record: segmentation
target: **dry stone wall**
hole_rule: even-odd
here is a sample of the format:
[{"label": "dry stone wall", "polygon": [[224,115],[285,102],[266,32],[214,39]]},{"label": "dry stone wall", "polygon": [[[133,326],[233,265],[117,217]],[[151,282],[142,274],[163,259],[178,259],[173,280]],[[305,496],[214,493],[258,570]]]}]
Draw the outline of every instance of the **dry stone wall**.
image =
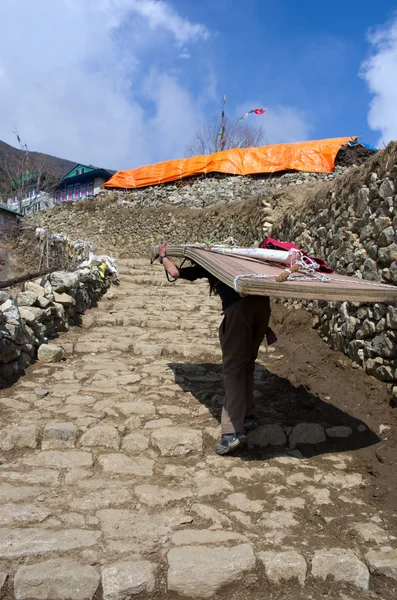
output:
[{"label": "dry stone wall", "polygon": [[[394,142],[363,166],[354,169],[332,187],[324,190],[298,211],[288,213],[274,230],[274,234],[284,240],[291,240],[310,253],[322,257],[338,272],[359,277],[369,282],[373,280],[397,285],[397,143]],[[310,302],[305,305],[314,313],[314,324],[323,338],[335,348],[343,352],[376,378],[393,383],[397,382],[397,306],[380,304],[369,305],[344,302],[328,303]],[[393,386],[394,394],[397,399],[397,387]]]},{"label": "dry stone wall", "polygon": [[70,325],[79,324],[86,309],[96,305],[99,298],[108,288],[115,274],[108,271],[103,273],[94,260],[90,265],[71,272],[65,271],[57,271],[37,280],[25,282],[22,292],[12,292],[8,290],[0,290],[0,388],[10,384],[37,358],[45,362],[58,362],[65,354],[63,348],[51,342],[56,338],[59,332],[67,331]]},{"label": "dry stone wall", "polygon": [[184,243],[202,241],[212,238],[223,239],[232,235],[242,244],[250,245],[262,237],[263,210],[262,203],[267,201],[257,196],[251,199],[230,204],[221,204],[203,209],[180,207],[143,208],[139,210],[120,204],[112,196],[97,200],[64,205],[38,215],[34,222],[39,225],[75,237],[84,237],[99,251],[108,250],[124,258],[136,256],[149,256],[151,246],[164,239],[172,243]]}]

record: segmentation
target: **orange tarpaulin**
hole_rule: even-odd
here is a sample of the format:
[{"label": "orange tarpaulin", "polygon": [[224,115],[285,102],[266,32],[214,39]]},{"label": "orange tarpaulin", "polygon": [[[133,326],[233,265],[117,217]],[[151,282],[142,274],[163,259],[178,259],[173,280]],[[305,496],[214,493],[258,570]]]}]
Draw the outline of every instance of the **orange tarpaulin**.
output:
[{"label": "orange tarpaulin", "polygon": [[351,137],[345,137],[295,143],[271,145],[257,148],[235,149],[227,150],[210,155],[195,156],[190,158],[172,160],[130,170],[118,172],[103,185],[109,188],[136,188],[160,184],[184,178],[192,175],[219,172],[236,175],[246,175],[291,170],[310,172],[323,172],[328,173],[333,171],[335,158],[341,146],[356,138]]}]

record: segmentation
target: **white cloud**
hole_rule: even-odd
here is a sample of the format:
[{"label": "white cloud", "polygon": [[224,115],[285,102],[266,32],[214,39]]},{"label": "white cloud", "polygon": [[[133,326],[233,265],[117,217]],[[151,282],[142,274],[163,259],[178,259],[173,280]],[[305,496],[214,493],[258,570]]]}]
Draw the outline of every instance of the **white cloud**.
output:
[{"label": "white cloud", "polygon": [[373,96],[368,115],[368,122],[372,130],[380,131],[378,146],[397,138],[397,19],[371,32],[369,36],[369,40],[372,46],[372,55],[363,63],[360,74],[362,78],[366,81]]},{"label": "white cloud", "polygon": [[[209,31],[202,25],[189,22],[173,9],[170,2],[151,0],[20,0],[2,0],[2,18],[0,26],[0,139],[15,145],[12,131],[15,126],[30,148],[74,160],[117,169],[130,168],[158,160],[183,155],[185,146],[202,119],[201,107],[205,89],[191,91],[182,74],[173,68],[180,63],[179,53],[189,53],[189,45],[209,37]],[[145,66],[159,59],[166,65],[159,74]]]},{"label": "white cloud", "polygon": [[268,106],[258,101],[252,102],[248,101],[238,107],[237,113],[238,117],[255,108],[265,108],[266,112],[262,115],[250,114],[246,122],[251,126],[256,127],[262,126],[265,136],[265,144],[272,144],[303,141],[310,140],[313,128],[308,119],[307,115],[295,107],[283,105]]}]

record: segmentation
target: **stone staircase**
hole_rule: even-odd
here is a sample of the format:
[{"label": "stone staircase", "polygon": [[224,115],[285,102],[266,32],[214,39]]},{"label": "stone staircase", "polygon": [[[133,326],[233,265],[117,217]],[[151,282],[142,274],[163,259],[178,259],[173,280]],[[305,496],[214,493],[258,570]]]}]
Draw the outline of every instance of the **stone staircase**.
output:
[{"label": "stone staircase", "polygon": [[[82,328],[73,328],[59,339],[67,354],[67,361],[55,364],[34,364],[17,384],[1,393],[0,472],[0,598],[63,600],[122,600],[130,598],[260,598],[298,600],[394,599],[397,582],[396,538],[392,534],[392,514],[379,514],[367,500],[365,474],[354,469],[352,453],[320,453],[307,460],[291,441],[291,429],[277,422],[277,412],[267,394],[266,368],[281,358],[279,351],[262,347],[256,377],[256,394],[264,424],[249,436],[249,447],[235,456],[217,457],[213,449],[220,433],[219,422],[223,391],[217,328],[221,320],[218,300],[209,297],[205,282],[168,284],[162,268],[139,259],[119,261],[121,285],[111,289],[97,307],[85,315]],[[306,444],[315,430],[306,423]]]}]

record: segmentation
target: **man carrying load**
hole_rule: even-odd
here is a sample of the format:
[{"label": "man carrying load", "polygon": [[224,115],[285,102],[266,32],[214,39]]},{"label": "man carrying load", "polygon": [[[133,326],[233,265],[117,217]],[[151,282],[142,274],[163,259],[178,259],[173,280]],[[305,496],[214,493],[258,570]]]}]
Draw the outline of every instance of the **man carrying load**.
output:
[{"label": "man carrying load", "polygon": [[219,328],[219,335],[222,351],[225,395],[221,418],[221,438],[216,445],[216,454],[223,455],[230,453],[247,441],[246,432],[258,427],[258,420],[255,414],[254,395],[254,370],[259,348],[266,334],[270,343],[274,340],[274,334],[268,327],[270,315],[270,302],[268,296],[241,296],[230,287],[199,265],[179,268],[166,256],[167,242],[163,242],[159,247],[160,260],[169,275],[175,279],[182,279],[193,281],[203,278],[209,279],[210,294],[214,293],[220,296],[224,318]]}]

